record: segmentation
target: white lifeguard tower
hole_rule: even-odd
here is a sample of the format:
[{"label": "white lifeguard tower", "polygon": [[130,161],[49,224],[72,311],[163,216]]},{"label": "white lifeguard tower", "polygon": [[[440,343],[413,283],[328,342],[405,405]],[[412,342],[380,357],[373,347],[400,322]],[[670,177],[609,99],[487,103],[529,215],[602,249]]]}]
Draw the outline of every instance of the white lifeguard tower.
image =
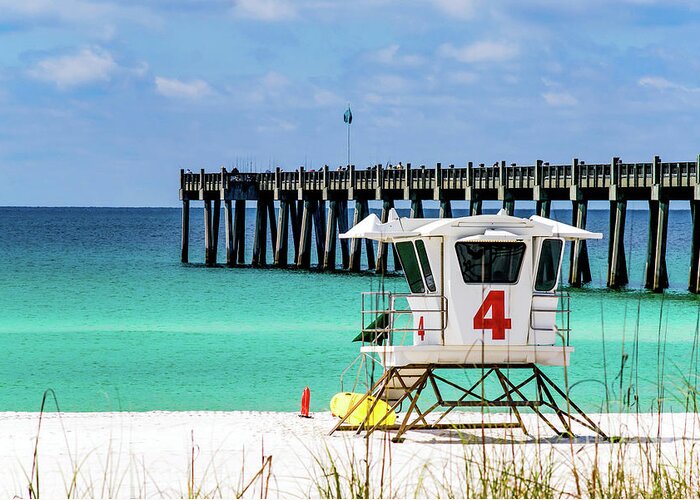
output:
[{"label": "white lifeguard tower", "polygon": [[[410,429],[517,427],[528,433],[519,414],[518,407],[530,407],[557,434],[572,435],[571,422],[576,421],[603,437],[608,437],[537,366],[567,366],[574,348],[569,346],[569,297],[558,290],[565,241],[600,239],[603,235],[537,216],[528,219],[509,216],[503,210],[497,214],[448,219],[424,219],[400,218],[392,209],[385,224],[372,214],[345,233],[340,238],[364,238],[394,245],[411,293],[367,292],[362,297],[361,353],[382,363],[384,374],[363,396],[371,401],[384,401],[394,412],[406,401],[409,405],[399,424],[383,425],[382,419],[351,426],[346,423],[347,416],[366,401],[360,399],[331,432],[350,429],[371,434],[375,429],[396,430],[395,441]],[[511,408],[517,421],[512,423],[442,424],[444,417],[456,407],[500,407]],[[444,369],[478,369],[482,371],[476,383],[466,388],[442,375]],[[425,389],[432,390],[435,397],[426,411],[419,410],[418,399]],[[509,377],[510,371],[518,369],[532,371],[523,383],[513,383]],[[483,390],[487,380],[495,378],[501,393],[491,396]],[[542,408],[551,410],[564,428],[561,432],[542,412]],[[437,421],[429,422],[426,416],[438,408],[446,409]],[[528,388],[534,391],[534,396],[526,396]]]}]

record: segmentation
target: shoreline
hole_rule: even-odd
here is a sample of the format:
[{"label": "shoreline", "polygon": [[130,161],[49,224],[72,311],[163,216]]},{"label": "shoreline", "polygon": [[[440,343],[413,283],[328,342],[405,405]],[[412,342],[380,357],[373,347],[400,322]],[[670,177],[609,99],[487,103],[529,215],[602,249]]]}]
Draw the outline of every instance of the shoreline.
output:
[{"label": "shoreline", "polygon": [[[289,412],[226,411],[196,412],[153,411],[149,412],[69,413],[43,413],[37,451],[41,495],[65,496],[71,487],[74,496],[188,496],[193,493],[210,496],[235,496],[252,480],[245,496],[259,496],[267,483],[268,496],[317,496],[333,465],[345,478],[367,458],[372,465],[370,474],[393,478],[392,490],[383,490],[383,496],[428,495],[448,486],[462,492],[467,456],[482,457],[475,460],[526,464],[522,474],[543,470],[542,464],[529,462],[535,456],[548,457],[563,491],[573,489],[571,472],[565,465],[585,467],[596,457],[609,464],[624,446],[627,465],[635,465],[636,454],[641,468],[645,447],[652,447],[673,460],[695,454],[695,445],[700,439],[700,415],[691,413],[635,414],[588,414],[610,434],[627,438],[621,443],[598,442],[590,431],[577,428],[580,435],[572,440],[556,437],[532,414],[522,414],[529,431],[540,438],[529,437],[519,430],[455,431],[409,431],[403,444],[393,444],[379,431],[367,441],[350,431],[327,436],[336,420],[329,412],[314,413],[310,420]],[[4,497],[27,496],[40,413],[26,412],[1,412],[0,417],[0,492]],[[462,421],[479,421],[479,412],[461,412],[454,416]],[[509,414],[486,415],[485,421],[505,421]],[[256,476],[267,456],[271,462]]]}]

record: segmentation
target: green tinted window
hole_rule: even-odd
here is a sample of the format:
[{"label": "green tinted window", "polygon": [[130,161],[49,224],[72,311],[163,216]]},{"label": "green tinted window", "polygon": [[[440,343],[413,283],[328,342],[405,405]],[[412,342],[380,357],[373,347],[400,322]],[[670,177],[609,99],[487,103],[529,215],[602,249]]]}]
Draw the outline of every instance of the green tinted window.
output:
[{"label": "green tinted window", "polygon": [[436,288],[434,278],[430,266],[425,247],[423,240],[416,240],[415,244],[417,253],[419,258],[425,281],[427,287],[430,292],[435,292]]},{"label": "green tinted window", "polygon": [[536,278],[535,287],[535,291],[551,291],[555,286],[557,281],[557,277],[563,242],[558,239],[545,239],[542,244]]},{"label": "green tinted window", "polygon": [[504,284],[512,284],[518,280],[520,270],[525,250],[525,244],[521,242],[510,243],[506,242],[458,242],[455,247],[464,281],[469,284],[495,283]]},{"label": "green tinted window", "polygon": [[424,285],[414,246],[412,242],[401,242],[395,244],[409,287],[412,293],[424,293],[425,291]]}]

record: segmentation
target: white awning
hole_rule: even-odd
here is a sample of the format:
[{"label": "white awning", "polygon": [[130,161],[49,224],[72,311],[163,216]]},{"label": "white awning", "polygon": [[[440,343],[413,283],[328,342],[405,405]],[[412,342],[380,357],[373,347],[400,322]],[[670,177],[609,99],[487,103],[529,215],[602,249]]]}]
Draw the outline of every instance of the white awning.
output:
[{"label": "white awning", "polygon": [[530,217],[531,221],[550,227],[552,230],[552,236],[559,237],[569,240],[602,239],[602,233],[596,233],[560,222],[534,215]]},{"label": "white awning", "polygon": [[417,236],[420,234],[414,231],[412,226],[419,227],[427,222],[425,219],[413,219],[415,220],[397,218],[396,213],[393,209],[389,216],[389,221],[383,224],[375,214],[371,214],[339,237],[344,239],[363,238],[384,242],[389,242],[398,239]]}]

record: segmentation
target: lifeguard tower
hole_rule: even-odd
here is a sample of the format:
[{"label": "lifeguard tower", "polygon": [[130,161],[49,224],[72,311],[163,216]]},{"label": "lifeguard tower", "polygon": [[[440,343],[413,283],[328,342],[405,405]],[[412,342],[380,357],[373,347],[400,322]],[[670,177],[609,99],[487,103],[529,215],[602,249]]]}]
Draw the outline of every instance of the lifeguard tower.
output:
[{"label": "lifeguard tower", "polygon": [[[518,410],[522,407],[531,408],[556,434],[573,436],[571,422],[577,422],[606,439],[604,432],[540,369],[539,365],[567,367],[574,349],[569,344],[569,296],[557,290],[566,241],[600,239],[603,235],[537,216],[528,219],[509,216],[503,210],[497,214],[448,219],[424,219],[400,218],[393,209],[384,224],[373,213],[344,234],[340,238],[364,238],[394,245],[411,293],[367,292],[362,295],[361,353],[381,363],[385,373],[360,397],[355,398],[333,430],[354,430],[370,434],[378,429],[396,431],[395,440],[411,429],[515,427],[528,433]],[[443,423],[447,414],[457,407],[507,407],[513,412],[516,422]],[[467,385],[448,378],[450,373],[460,373],[467,369],[476,371],[475,382]],[[405,404],[409,405],[399,423],[388,423],[388,417]],[[366,417],[359,423],[350,424],[349,416],[364,405]],[[433,392],[425,411],[419,408],[419,398],[424,391]],[[510,375],[515,371],[527,374],[524,382],[513,382]],[[372,411],[381,401],[388,410],[379,418]],[[444,409],[437,419],[429,419],[428,415],[438,408]],[[485,389],[498,387],[496,394]],[[563,432],[551,421],[561,423]]]}]

